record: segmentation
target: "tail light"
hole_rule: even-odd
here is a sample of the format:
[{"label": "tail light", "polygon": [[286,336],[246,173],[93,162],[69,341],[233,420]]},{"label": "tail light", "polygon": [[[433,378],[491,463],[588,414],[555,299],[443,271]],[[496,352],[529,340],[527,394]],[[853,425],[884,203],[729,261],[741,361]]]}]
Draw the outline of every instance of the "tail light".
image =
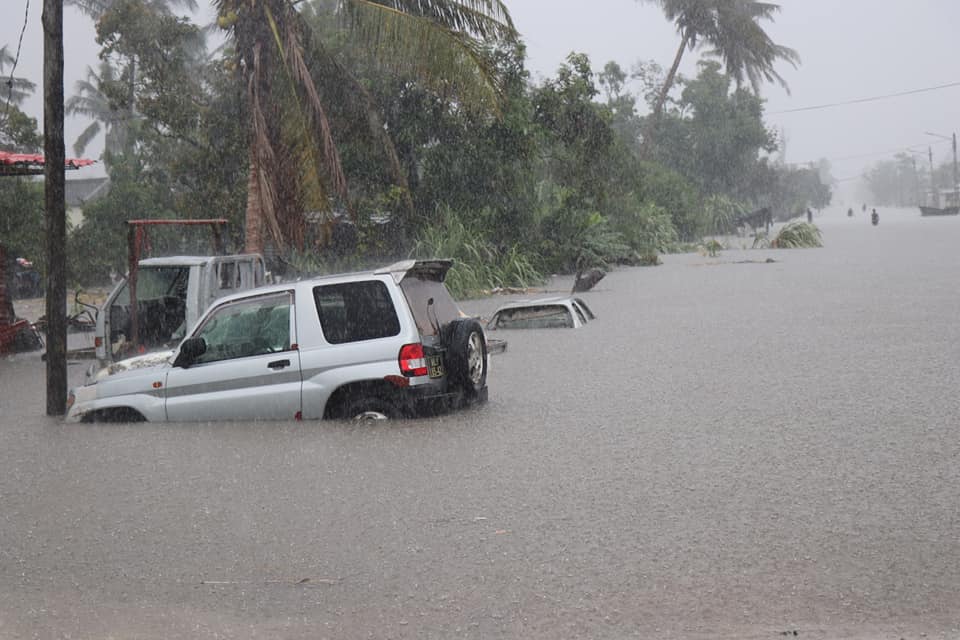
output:
[{"label": "tail light", "polygon": [[427,366],[422,344],[420,343],[411,343],[403,346],[400,350],[398,359],[400,369],[404,376],[411,377],[428,375],[429,371]]},{"label": "tail light", "polygon": [[97,336],[94,341],[95,347],[99,348],[103,346],[103,340],[101,337]]}]

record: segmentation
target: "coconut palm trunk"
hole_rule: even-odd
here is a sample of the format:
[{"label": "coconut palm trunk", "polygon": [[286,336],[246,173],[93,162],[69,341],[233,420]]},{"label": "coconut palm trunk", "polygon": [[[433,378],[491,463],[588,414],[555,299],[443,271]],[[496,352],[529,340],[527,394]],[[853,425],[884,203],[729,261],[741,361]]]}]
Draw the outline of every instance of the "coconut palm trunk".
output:
[{"label": "coconut palm trunk", "polygon": [[745,79],[749,81],[754,91],[758,93],[761,80],[777,82],[786,89],[786,83],[773,66],[780,60],[796,66],[800,58],[795,51],[772,41],[759,22],[763,20],[771,20],[780,7],[774,3],[758,0],[644,0],[658,5],[668,19],[674,22],[681,37],[681,42],[653,109],[646,123],[641,149],[641,156],[648,155],[670,90],[675,82],[677,71],[685,49],[706,45],[711,48],[705,53],[723,60],[727,71],[740,87]]},{"label": "coconut palm trunk", "polygon": [[244,237],[245,241],[244,248],[244,253],[263,253],[262,222],[262,210],[260,204],[260,194],[258,174],[255,158],[251,156],[249,172],[247,199],[245,215]]},{"label": "coconut palm trunk", "polygon": [[666,76],[653,108],[652,112],[648,118],[644,128],[640,153],[643,158],[647,157],[648,153],[656,128],[659,123],[667,98],[676,78],[677,73],[685,51],[689,44],[691,36],[685,32],[672,64]]},{"label": "coconut palm trunk", "polygon": [[[245,250],[261,252],[267,235],[279,251],[291,246],[303,248],[307,211],[323,213],[328,224],[336,202],[350,210],[348,188],[324,102],[324,96],[315,83],[316,65],[332,70],[337,63],[313,37],[294,0],[214,0],[220,27],[229,31],[235,47],[239,78],[246,86],[250,117],[250,168],[245,227]],[[344,19],[363,52],[386,67],[413,74],[446,95],[452,93],[465,103],[490,107],[497,102],[499,87],[493,66],[481,49],[481,41],[512,41],[517,36],[502,0],[434,0],[424,3],[395,0],[346,0],[342,5]],[[383,145],[396,184],[404,191],[405,204],[412,209],[408,183],[392,142],[376,115],[372,100],[356,81],[346,82],[346,91],[367,112],[372,137]]]}]

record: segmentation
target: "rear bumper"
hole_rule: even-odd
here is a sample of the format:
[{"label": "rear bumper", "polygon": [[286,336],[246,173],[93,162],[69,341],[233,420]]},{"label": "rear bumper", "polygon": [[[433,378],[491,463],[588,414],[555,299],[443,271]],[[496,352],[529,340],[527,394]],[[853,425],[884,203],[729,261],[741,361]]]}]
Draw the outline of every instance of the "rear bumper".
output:
[{"label": "rear bumper", "polygon": [[488,398],[488,387],[484,386],[482,390],[471,397],[461,391],[451,392],[444,391],[430,385],[422,387],[417,387],[406,389],[399,400],[399,404],[401,411],[405,417],[420,417],[438,415],[470,406],[485,403]]}]

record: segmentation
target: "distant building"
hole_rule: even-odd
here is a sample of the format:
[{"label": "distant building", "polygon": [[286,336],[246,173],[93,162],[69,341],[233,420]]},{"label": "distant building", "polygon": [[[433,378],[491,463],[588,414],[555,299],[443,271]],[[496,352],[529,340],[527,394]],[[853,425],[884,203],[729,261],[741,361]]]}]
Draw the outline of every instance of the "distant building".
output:
[{"label": "distant building", "polygon": [[84,205],[94,201],[108,193],[110,181],[106,176],[98,178],[72,179],[65,181],[65,195],[67,211],[67,219],[70,226],[75,227],[80,226],[83,221],[83,214],[82,210]]}]

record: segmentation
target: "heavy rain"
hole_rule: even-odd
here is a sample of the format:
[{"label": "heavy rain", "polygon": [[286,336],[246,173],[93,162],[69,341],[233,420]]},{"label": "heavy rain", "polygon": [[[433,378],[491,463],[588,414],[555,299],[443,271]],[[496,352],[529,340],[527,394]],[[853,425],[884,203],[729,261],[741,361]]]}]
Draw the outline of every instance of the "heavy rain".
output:
[{"label": "heavy rain", "polygon": [[[950,3],[888,5],[789,0],[603,0],[597,3],[308,0],[3,0],[0,53],[0,638],[956,638],[960,633],[957,316],[956,251],[960,234],[952,32],[960,11]],[[63,9],[63,104],[45,66]]]}]

